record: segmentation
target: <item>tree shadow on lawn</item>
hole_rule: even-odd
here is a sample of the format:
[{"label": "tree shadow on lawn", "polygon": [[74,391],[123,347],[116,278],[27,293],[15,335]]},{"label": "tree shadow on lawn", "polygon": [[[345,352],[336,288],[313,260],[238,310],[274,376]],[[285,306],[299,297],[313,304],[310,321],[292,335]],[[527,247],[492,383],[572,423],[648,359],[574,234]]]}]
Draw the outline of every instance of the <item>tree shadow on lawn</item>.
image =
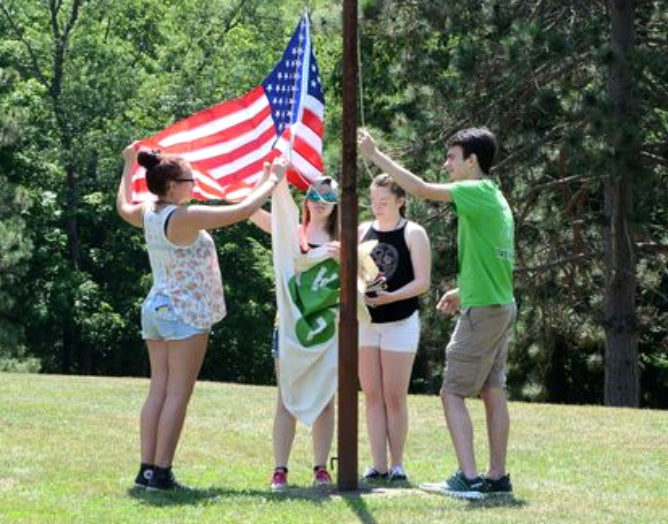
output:
[{"label": "tree shadow on lawn", "polygon": [[255,497],[265,501],[300,500],[310,501],[316,504],[321,504],[336,499],[342,499],[357,516],[360,522],[364,524],[376,524],[376,520],[370,512],[364,499],[365,495],[390,495],[413,490],[380,490],[363,486],[357,491],[338,491],[333,486],[329,488],[292,487],[283,492],[275,493],[265,489],[238,489],[215,487],[168,492],[150,492],[143,489],[131,488],[127,490],[127,495],[140,501],[144,504],[157,507],[187,505],[194,505],[215,503],[217,499]]},{"label": "tree shadow on lawn", "polygon": [[196,488],[180,491],[158,492],[135,488],[127,489],[128,496],[140,500],[145,504],[158,506],[181,505],[196,505],[202,502],[219,498],[229,498],[252,497],[260,498],[269,501],[292,500],[306,500],[321,503],[336,497],[347,497],[347,493],[338,492],[333,488],[324,488],[292,487],[282,492],[274,493],[267,489],[238,489],[219,487],[212,487],[208,488]]},{"label": "tree shadow on lawn", "polygon": [[[219,500],[227,499],[254,498],[275,502],[295,500],[311,501],[316,504],[322,504],[335,499],[342,499],[352,512],[356,514],[360,522],[364,524],[376,524],[377,521],[368,509],[365,499],[368,496],[383,496],[412,495],[425,492],[409,488],[395,489],[370,488],[366,486],[360,486],[358,491],[338,491],[333,487],[328,488],[292,487],[283,492],[275,493],[265,489],[239,489],[215,487],[169,492],[148,492],[142,489],[133,488],[126,490],[129,496],[139,500],[144,504],[158,507],[187,505],[214,504]],[[512,497],[495,497],[482,500],[468,500],[443,497],[449,500],[465,502],[464,511],[478,511],[500,507],[509,507],[520,508],[528,504],[525,500]]]}]

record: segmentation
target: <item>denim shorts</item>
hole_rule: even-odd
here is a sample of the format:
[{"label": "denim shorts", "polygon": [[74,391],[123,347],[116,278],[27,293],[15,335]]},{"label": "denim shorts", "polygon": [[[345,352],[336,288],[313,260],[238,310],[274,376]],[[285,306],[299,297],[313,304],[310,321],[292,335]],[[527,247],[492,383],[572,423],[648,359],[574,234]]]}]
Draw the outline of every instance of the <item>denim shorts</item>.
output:
[{"label": "denim shorts", "polygon": [[148,297],[144,302],[141,312],[142,338],[145,340],[182,340],[195,335],[206,333],[207,330],[192,326],[184,322],[175,311],[169,297],[159,293]]}]

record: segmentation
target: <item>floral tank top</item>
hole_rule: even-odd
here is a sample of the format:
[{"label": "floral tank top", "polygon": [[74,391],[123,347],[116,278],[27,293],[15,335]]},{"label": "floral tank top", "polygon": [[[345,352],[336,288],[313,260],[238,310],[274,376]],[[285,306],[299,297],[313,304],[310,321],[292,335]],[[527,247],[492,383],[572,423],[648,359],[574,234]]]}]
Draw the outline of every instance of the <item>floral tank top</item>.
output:
[{"label": "floral tank top", "polygon": [[169,297],[175,311],[184,322],[198,328],[207,329],[225,317],[226,311],[221,275],[214,241],[207,231],[200,231],[195,241],[187,246],[179,246],[172,243],[166,238],[165,227],[166,220],[178,206],[171,205],[157,211],[151,207],[144,212],[144,232],[154,281],[147,300],[158,294],[163,294]]}]

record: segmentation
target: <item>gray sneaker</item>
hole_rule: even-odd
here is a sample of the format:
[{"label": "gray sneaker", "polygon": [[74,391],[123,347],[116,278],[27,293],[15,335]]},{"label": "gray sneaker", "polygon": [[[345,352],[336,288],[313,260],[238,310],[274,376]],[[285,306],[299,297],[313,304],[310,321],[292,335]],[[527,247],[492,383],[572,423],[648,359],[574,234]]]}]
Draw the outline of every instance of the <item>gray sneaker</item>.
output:
[{"label": "gray sneaker", "polygon": [[419,486],[423,491],[433,492],[458,498],[473,500],[478,500],[486,498],[485,486],[485,482],[480,476],[470,479],[466,478],[461,471],[458,471],[447,480],[439,483],[426,483]]}]

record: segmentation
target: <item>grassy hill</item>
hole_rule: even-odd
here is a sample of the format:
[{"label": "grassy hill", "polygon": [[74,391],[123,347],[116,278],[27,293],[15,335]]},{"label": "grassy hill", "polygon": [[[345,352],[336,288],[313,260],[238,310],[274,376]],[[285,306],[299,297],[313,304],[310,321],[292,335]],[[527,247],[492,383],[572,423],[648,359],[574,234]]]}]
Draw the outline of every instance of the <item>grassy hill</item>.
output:
[{"label": "grassy hill", "polygon": [[[290,467],[290,481],[295,487],[286,494],[272,494],[267,487],[272,468],[271,429],[275,388],[201,382],[196,388],[174,467],[181,481],[198,489],[191,494],[137,494],[130,489],[138,461],[138,413],[149,383],[146,379],[0,374],[0,522],[266,522],[363,523],[408,522],[668,522],[668,412],[657,411],[513,403],[509,466],[516,492],[513,501],[465,502],[407,489],[388,489],[350,494],[320,493],[311,489],[311,441],[308,428],[299,425]],[[440,480],[455,470],[455,460],[446,432],[438,397],[410,396],[410,428],[405,465],[413,483]],[[483,406],[479,401],[471,401],[480,468],[486,465],[486,441]],[[363,423],[360,419],[360,472],[368,462],[368,450]]]}]

